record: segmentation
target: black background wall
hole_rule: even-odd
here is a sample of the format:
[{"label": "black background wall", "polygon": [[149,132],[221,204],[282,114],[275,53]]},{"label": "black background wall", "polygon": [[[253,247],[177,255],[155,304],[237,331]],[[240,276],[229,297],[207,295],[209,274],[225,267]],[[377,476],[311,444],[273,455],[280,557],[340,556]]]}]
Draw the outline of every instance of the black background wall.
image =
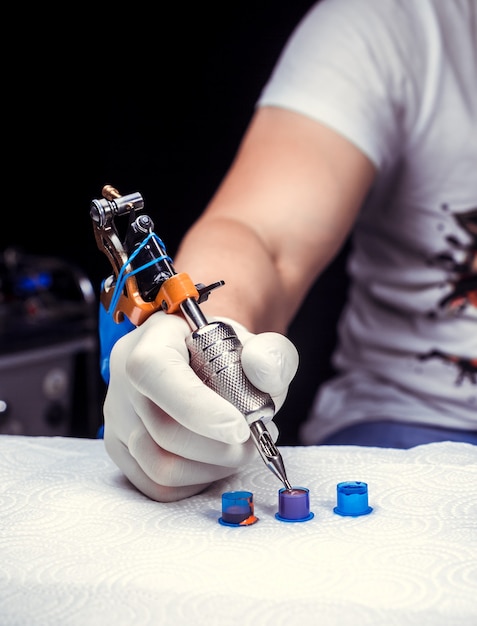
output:
[{"label": "black background wall", "polygon": [[[12,245],[30,254],[55,256],[79,266],[89,276],[98,292],[101,279],[111,271],[105,256],[96,248],[88,210],[92,199],[100,196],[103,184],[111,183],[123,193],[141,192],[159,233],[172,257],[182,233],[205,206],[229,166],[262,87],[293,27],[312,4],[311,0],[266,0],[259,2],[182,4],[114,7],[110,13],[78,5],[69,6],[68,13],[49,14],[44,7],[13,18],[10,26],[14,34],[4,67],[4,107],[3,129],[4,167],[0,251]],[[296,442],[296,424],[303,418],[312,396],[315,380],[328,374],[327,357],[335,336],[333,328],[343,292],[343,272],[341,260],[319,282],[292,327],[291,334],[301,352],[301,367],[288,401],[280,414],[281,444]],[[323,327],[319,342],[310,340],[317,326]]]}]

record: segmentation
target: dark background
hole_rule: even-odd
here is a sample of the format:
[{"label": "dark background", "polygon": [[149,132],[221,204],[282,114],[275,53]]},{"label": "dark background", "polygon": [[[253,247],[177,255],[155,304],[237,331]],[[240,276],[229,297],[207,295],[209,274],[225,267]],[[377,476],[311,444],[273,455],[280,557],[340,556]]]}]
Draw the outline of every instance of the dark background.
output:
[{"label": "dark background", "polygon": [[[311,4],[311,0],[268,0],[261,2],[183,4],[117,8],[100,15],[97,10],[73,7],[68,15],[47,15],[42,7],[11,24],[16,33],[5,70],[4,168],[2,223],[0,230],[0,251],[13,246],[30,255],[53,256],[80,267],[90,279],[98,294],[101,280],[111,272],[107,259],[96,247],[89,215],[90,200],[100,197],[103,184],[110,183],[123,194],[139,191],[172,258],[182,234],[207,203],[231,162],[259,94],[290,32]],[[334,325],[344,291],[343,267],[341,258],[313,290],[289,333],[300,349],[301,361],[299,373],[291,388],[290,397],[278,417],[282,444],[295,444],[297,424],[304,418],[317,381],[329,375],[328,356],[334,341]]]}]

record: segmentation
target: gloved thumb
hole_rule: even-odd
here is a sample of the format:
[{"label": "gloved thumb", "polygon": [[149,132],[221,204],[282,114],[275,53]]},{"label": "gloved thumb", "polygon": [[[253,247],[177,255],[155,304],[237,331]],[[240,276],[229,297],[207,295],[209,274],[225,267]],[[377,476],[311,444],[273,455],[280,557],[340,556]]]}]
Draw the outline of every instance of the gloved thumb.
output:
[{"label": "gloved thumb", "polygon": [[251,333],[243,326],[235,321],[224,318],[219,318],[233,327],[243,346],[241,359],[244,372],[253,385],[262,391],[269,393],[274,401],[277,411],[285,401],[289,385],[297,372],[299,361],[298,351],[292,342],[284,335],[274,332],[267,332],[256,334]]},{"label": "gloved thumb", "polygon": [[289,385],[296,374],[299,362],[298,351],[292,342],[283,335],[273,332],[266,332],[253,336],[244,343],[242,355],[242,364],[245,374],[258,389],[268,392],[272,397],[278,410],[285,400]]}]

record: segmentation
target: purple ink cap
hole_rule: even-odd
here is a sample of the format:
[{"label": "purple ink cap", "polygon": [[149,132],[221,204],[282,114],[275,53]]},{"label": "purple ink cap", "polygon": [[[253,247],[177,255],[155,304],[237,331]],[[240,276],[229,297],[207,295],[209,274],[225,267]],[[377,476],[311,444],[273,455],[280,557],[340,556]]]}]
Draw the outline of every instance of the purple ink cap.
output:
[{"label": "purple ink cap", "polygon": [[222,495],[222,517],[218,520],[220,524],[228,526],[248,526],[258,521],[258,519],[254,514],[254,509],[253,494],[248,491],[235,491],[231,492],[224,492]]},{"label": "purple ink cap", "polygon": [[368,504],[368,487],[367,483],[360,481],[346,481],[337,484],[337,506],[332,510],[336,513],[342,516],[351,516],[355,517],[368,514],[373,510]]},{"label": "purple ink cap", "polygon": [[278,493],[279,496],[278,511],[275,516],[278,520],[286,522],[301,522],[311,520],[315,515],[310,511],[309,490],[303,487],[294,487],[291,489],[281,488]]}]

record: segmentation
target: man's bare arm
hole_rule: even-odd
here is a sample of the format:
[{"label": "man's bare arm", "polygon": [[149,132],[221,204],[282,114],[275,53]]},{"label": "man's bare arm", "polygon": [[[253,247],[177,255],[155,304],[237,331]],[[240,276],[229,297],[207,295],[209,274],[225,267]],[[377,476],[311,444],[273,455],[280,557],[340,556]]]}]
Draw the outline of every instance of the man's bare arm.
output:
[{"label": "man's bare arm", "polygon": [[376,172],[370,160],[350,142],[326,126],[296,113],[277,108],[265,107],[256,112],[228,174],[203,214],[186,235],[174,261],[179,271],[187,271],[195,282],[209,283],[221,279],[225,280],[226,286],[214,292],[204,307],[215,315],[228,316],[242,323],[254,332],[269,330],[284,332],[313,282],[335,255],[346,239]]}]

